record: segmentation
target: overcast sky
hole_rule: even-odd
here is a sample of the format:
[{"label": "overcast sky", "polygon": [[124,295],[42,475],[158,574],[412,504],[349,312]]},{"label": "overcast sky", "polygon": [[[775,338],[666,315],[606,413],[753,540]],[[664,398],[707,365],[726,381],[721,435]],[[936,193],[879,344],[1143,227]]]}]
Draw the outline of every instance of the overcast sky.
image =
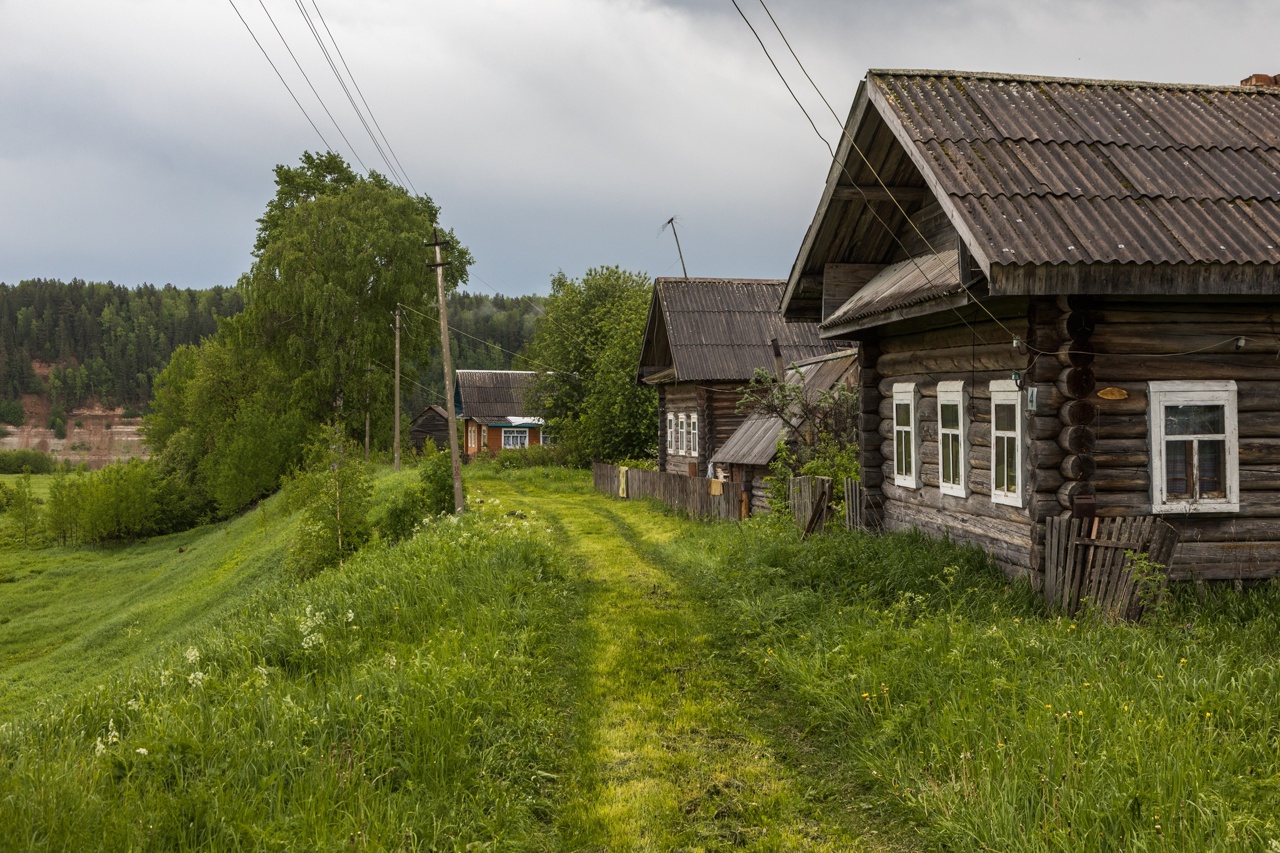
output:
[{"label": "overcast sky", "polygon": [[[316,0],[382,129],[417,190],[431,196],[476,259],[471,290],[511,293],[544,292],[557,269],[575,277],[594,265],[617,264],[654,275],[680,274],[674,243],[660,226],[675,214],[690,276],[786,277],[827,175],[827,154],[729,0],[359,0]],[[0,0],[0,282],[42,277],[201,287],[232,284],[248,267],[256,219],[273,192],[272,167],[324,146],[226,0]],[[1280,21],[1273,2],[1072,2],[1068,0],[899,0],[890,2],[772,1],[773,14],[842,120],[868,68],[936,68],[1231,85],[1254,72],[1280,73]],[[262,0],[355,152],[369,168],[386,171],[292,0]],[[354,164],[352,154],[290,57],[258,0],[234,1],[325,139]],[[757,0],[738,0],[824,132],[833,140],[839,129],[789,57]]]}]

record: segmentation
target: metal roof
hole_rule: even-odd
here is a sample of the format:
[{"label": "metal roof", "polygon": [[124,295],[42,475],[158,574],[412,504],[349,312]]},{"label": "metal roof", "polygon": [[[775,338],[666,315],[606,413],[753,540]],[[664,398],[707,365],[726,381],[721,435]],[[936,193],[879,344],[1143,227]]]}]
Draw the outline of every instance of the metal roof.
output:
[{"label": "metal roof", "polygon": [[656,278],[654,292],[638,371],[641,379],[654,377],[673,367],[675,381],[748,381],[756,368],[773,366],[772,338],[778,340],[785,364],[831,353],[835,345],[821,339],[815,323],[786,323],[778,310],[784,282],[775,280]]},{"label": "metal roof", "polygon": [[[774,459],[779,438],[783,435],[785,426],[781,419],[774,415],[751,414],[713,456],[711,462],[723,464],[767,465]],[[786,377],[789,384],[804,383],[807,398],[812,402],[823,392],[829,390],[853,368],[856,360],[856,352],[847,350],[798,364],[787,371]]]},{"label": "metal roof", "polygon": [[864,285],[820,326],[824,330],[834,328],[862,318],[920,303],[963,290],[958,273],[958,249],[951,249],[931,255],[910,259],[888,266]]},{"label": "metal roof", "polygon": [[913,160],[934,178],[975,240],[971,249],[991,264],[1128,263],[1280,263],[1280,88],[1184,86],[935,72],[870,72],[871,99],[886,108]]},{"label": "metal roof", "polygon": [[[814,319],[820,315],[823,272],[827,263],[890,264],[918,252],[907,220],[936,200],[995,294],[1040,292],[1046,271],[1084,292],[1100,286],[1098,274],[1105,265],[1111,288],[1156,292],[1156,278],[1141,269],[1199,266],[1196,293],[1280,291],[1280,86],[1211,86],[1019,76],[967,72],[872,70],[860,86],[822,196],[787,283],[783,307],[791,319]],[[898,191],[863,195],[853,187]]]},{"label": "metal roof", "polygon": [[536,379],[537,374],[530,371],[457,370],[455,394],[459,412],[464,417],[482,421],[515,418],[524,421],[531,420],[524,416],[524,395]]}]

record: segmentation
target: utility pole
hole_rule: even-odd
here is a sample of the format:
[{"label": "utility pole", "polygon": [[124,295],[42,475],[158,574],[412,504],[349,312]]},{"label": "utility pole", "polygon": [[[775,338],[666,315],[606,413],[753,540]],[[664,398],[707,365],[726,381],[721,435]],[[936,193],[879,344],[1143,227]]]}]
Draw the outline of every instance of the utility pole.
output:
[{"label": "utility pole", "polygon": [[394,430],[393,434],[394,454],[394,471],[400,471],[401,453],[400,422],[401,417],[400,394],[400,325],[401,311],[398,304],[395,315],[395,346],[394,369],[395,378],[394,397]]},{"label": "utility pole", "polygon": [[441,329],[441,341],[447,414],[453,481],[455,512],[461,514],[465,508],[461,471],[455,408],[454,385],[448,323],[444,277],[444,265],[438,233],[433,228],[438,305]]}]

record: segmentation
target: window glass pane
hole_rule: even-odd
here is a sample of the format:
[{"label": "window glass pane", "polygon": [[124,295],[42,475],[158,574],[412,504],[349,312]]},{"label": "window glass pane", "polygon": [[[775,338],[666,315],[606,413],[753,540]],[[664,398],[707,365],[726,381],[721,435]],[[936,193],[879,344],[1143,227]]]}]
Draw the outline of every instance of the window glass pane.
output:
[{"label": "window glass pane", "polygon": [[1017,450],[1016,437],[1007,437],[1002,440],[1005,445],[1005,451],[1007,460],[1004,490],[1011,493],[1016,493],[1018,489]]},{"label": "window glass pane", "polygon": [[912,458],[912,446],[911,433],[907,431],[897,431],[897,452],[898,462],[896,470],[898,474],[905,476],[913,475]]},{"label": "window glass pane", "polygon": [[940,408],[941,427],[944,429],[959,429],[959,405],[952,403],[943,403]]},{"label": "window glass pane", "polygon": [[1005,432],[1016,432],[1016,405],[1012,404],[995,404],[993,413],[994,427],[996,431]]},{"label": "window glass pane", "polygon": [[1225,440],[1201,440],[1195,443],[1198,453],[1198,498],[1226,498],[1225,458]]},{"label": "window glass pane", "polygon": [[1165,435],[1225,434],[1225,418],[1224,407],[1220,405],[1188,405],[1174,406],[1165,406]]},{"label": "window glass pane", "polygon": [[911,427],[911,406],[906,403],[897,403],[895,406],[895,420],[896,426],[903,427]]},{"label": "window glass pane", "polygon": [[1165,441],[1165,461],[1166,493],[1168,498],[1189,498],[1192,478],[1193,441]]},{"label": "window glass pane", "polygon": [[942,441],[942,481],[951,485],[959,485],[959,434],[944,434]]},{"label": "window glass pane", "polygon": [[1008,466],[1007,445],[1003,439],[996,439],[993,445],[994,461],[994,489],[1001,491],[1005,490],[1004,484],[1006,479]]}]

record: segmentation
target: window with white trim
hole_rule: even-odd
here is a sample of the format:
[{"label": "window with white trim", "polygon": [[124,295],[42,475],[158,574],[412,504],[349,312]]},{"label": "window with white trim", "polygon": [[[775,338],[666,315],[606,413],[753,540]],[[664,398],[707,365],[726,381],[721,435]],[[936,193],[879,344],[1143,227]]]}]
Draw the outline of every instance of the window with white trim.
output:
[{"label": "window with white trim", "polygon": [[967,397],[963,381],[939,382],[937,391],[939,440],[939,488],[941,493],[961,497],[967,497],[968,464]]},{"label": "window with white trim", "polygon": [[666,423],[667,427],[666,444],[668,453],[675,453],[675,417],[674,413],[667,413]]},{"label": "window with white trim", "polygon": [[677,422],[677,455],[686,455],[686,443],[687,415],[682,413],[678,415]]},{"label": "window with white trim", "polygon": [[1226,381],[1172,381],[1148,383],[1152,495],[1153,512],[1235,512],[1239,510],[1239,438],[1236,382]]},{"label": "window with white trim", "polygon": [[689,440],[689,455],[693,456],[697,456],[699,452],[698,415],[695,413],[690,415],[689,430],[688,436]]},{"label": "window with white trim", "polygon": [[502,445],[503,449],[520,449],[528,446],[528,436],[529,430],[524,428],[502,428]]},{"label": "window with white trim", "polygon": [[481,425],[480,430],[480,450],[488,450],[488,425]]},{"label": "window with white trim", "polygon": [[895,383],[893,387],[894,449],[895,485],[916,490],[921,487],[919,472],[919,431],[916,418],[919,393],[915,383]]},{"label": "window with white trim", "polygon": [[1022,427],[1023,415],[1022,393],[1013,380],[999,380],[990,383],[991,403],[992,480],[991,485],[991,499],[995,503],[1017,506],[1023,506],[1021,475],[1023,455]]},{"label": "window with white trim", "polygon": [[473,451],[477,448],[478,432],[478,427],[474,424],[469,424],[467,431],[467,444],[469,450]]}]

